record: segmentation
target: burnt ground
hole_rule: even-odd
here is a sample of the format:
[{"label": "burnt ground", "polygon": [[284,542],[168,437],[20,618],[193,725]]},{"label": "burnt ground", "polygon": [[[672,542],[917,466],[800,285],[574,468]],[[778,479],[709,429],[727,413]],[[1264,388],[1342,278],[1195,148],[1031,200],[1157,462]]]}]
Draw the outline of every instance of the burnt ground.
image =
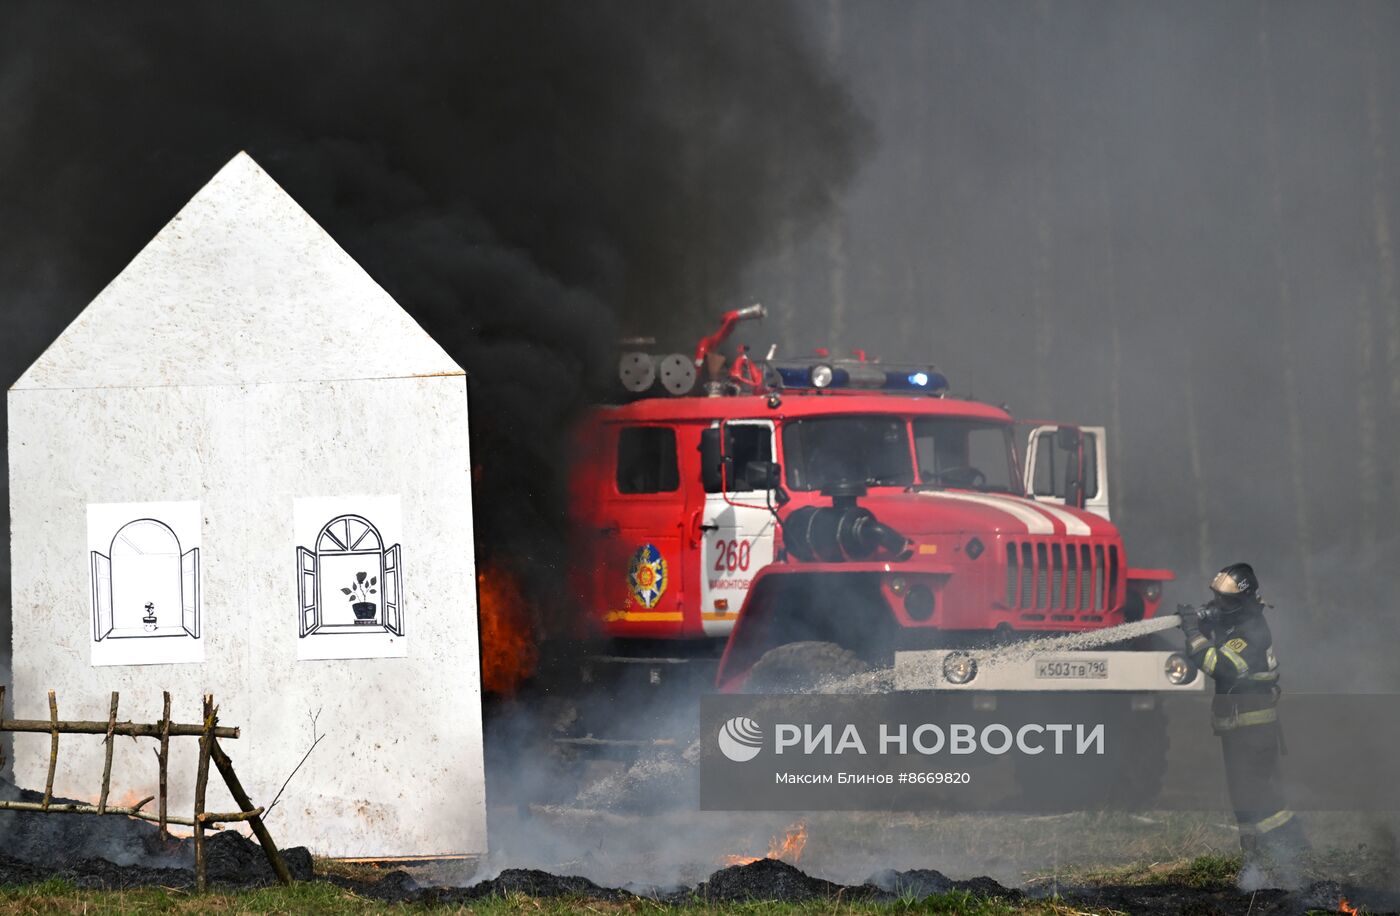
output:
[{"label": "burnt ground", "polygon": [[[0,810],[0,884],[28,883],[58,877],[85,888],[116,889],[157,886],[176,888],[193,888],[193,840],[173,838],[162,843],[156,825],[126,817],[42,813]],[[234,831],[223,831],[206,838],[207,874],[211,882],[234,890],[272,884],[276,879],[259,846]],[[289,868],[299,880],[313,877],[311,856],[303,846],[282,851]],[[20,789],[0,780],[0,798],[41,803],[42,793]],[[76,800],[55,798],[60,803]]]},{"label": "burnt ground", "polygon": [[[957,881],[933,869],[879,870],[859,885],[841,884],[810,875],[786,862],[770,858],[719,869],[694,886],[625,889],[600,886],[589,879],[533,869],[505,869],[495,877],[465,887],[421,886],[408,871],[394,870],[370,880],[314,873],[311,854],[302,846],[282,851],[296,879],[325,881],[379,901],[428,905],[457,905],[494,896],[519,895],[618,902],[643,897],[678,905],[755,902],[895,902],[955,892],[1012,902],[1054,894],[1080,909],[1134,913],[1273,914],[1337,911],[1342,897],[1372,913],[1400,911],[1400,896],[1390,892],[1320,881],[1302,889],[1242,892],[1232,886],[1161,883],[1038,887],[1028,891],[1008,887],[987,876]],[[0,885],[23,885],[58,877],[84,889],[123,890],[141,887],[192,888],[194,884],[192,842],[184,839],[160,845],[153,825],[125,818],[0,812]],[[276,883],[259,846],[235,831],[224,831],[207,838],[208,872],[212,887],[238,891]],[[0,794],[28,799],[38,796],[0,784]]]},{"label": "burnt ground", "polygon": [[[791,903],[822,901],[854,903],[906,901],[955,891],[1013,902],[1027,898],[1022,891],[1005,887],[986,877],[955,881],[933,870],[878,873],[861,886],[842,885],[805,874],[798,868],[777,860],[765,859],[721,869],[697,886],[643,894],[664,903],[686,905],[772,901]],[[1163,885],[1060,888],[1061,900],[1081,910],[1153,914],[1292,914],[1318,910],[1336,912],[1342,896],[1371,913],[1393,912],[1400,901],[1325,882],[1301,891],[1265,890],[1245,894],[1233,889]],[[314,875],[304,848],[289,849],[289,862],[299,880],[324,880],[382,902],[454,906],[494,896],[516,895],[621,902],[639,895],[623,889],[602,887],[582,877],[556,875],[532,869],[507,869],[496,877],[467,887],[419,887],[407,872],[394,870],[375,882]],[[128,889],[147,886],[192,888],[192,870],[134,865],[120,866],[99,858],[83,858],[39,865],[0,856],[0,884],[29,884],[56,877],[88,889]],[[230,831],[210,838],[210,882],[219,889],[244,889],[273,883],[256,844]]]}]

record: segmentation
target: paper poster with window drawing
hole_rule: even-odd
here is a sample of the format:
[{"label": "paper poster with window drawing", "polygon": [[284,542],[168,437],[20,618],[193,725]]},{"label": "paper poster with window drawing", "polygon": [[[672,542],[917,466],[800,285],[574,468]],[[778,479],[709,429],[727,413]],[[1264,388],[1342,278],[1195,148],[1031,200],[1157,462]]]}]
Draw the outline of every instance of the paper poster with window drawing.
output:
[{"label": "paper poster with window drawing", "polygon": [[88,630],[92,666],[198,663],[205,661],[200,563],[202,519],[199,501],[180,502],[88,504],[87,564],[91,605]]},{"label": "paper poster with window drawing", "polygon": [[297,658],[301,660],[400,657],[407,656],[407,629],[403,596],[403,549],[401,543],[401,512],[399,496],[348,496],[295,499],[294,510]]}]

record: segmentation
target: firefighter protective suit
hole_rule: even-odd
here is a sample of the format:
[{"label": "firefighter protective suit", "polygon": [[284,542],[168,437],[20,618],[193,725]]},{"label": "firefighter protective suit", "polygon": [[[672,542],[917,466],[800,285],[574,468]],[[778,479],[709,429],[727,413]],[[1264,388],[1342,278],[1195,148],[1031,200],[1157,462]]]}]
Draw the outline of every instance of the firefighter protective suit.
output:
[{"label": "firefighter protective suit", "polygon": [[1262,605],[1253,589],[1236,601],[1209,604],[1205,620],[1192,608],[1180,609],[1189,656],[1215,684],[1212,712],[1212,729],[1221,738],[1228,789],[1240,832],[1241,847],[1247,859],[1260,858],[1277,861],[1291,857],[1307,847],[1300,825],[1287,807],[1280,780],[1280,757],[1285,749],[1278,714],[1279,668]]}]

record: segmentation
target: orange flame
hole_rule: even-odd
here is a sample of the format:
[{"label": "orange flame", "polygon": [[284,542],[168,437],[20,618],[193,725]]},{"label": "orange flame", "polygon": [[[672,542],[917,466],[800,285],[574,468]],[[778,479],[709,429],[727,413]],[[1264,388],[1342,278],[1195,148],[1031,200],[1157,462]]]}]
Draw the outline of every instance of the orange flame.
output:
[{"label": "orange flame", "polygon": [[1361,911],[1356,907],[1352,905],[1343,897],[1339,901],[1339,912],[1343,914],[1357,914]]},{"label": "orange flame", "polygon": [[149,793],[144,794],[140,792],[132,790],[124,793],[120,798],[115,801],[109,799],[109,803],[119,807],[133,807],[142,800],[148,797]]},{"label": "orange flame", "polygon": [[478,572],[478,616],[480,632],[483,688],[486,692],[509,696],[534,672],[537,659],[537,650],[528,620],[526,604],[521,591],[514,578],[498,568],[488,567]]},{"label": "orange flame", "polygon": [[805,821],[799,821],[789,827],[786,834],[781,839],[775,836],[770,841],[770,846],[765,857],[752,857],[733,855],[725,855],[724,860],[726,865],[743,865],[758,861],[762,858],[785,860],[790,864],[796,864],[800,859],[808,838],[808,831]]},{"label": "orange flame", "polygon": [[[124,792],[109,792],[107,803],[109,807],[116,808],[134,807],[137,803],[150,796],[156,794],[154,790],[150,792],[144,792],[137,790],[128,790]],[[100,805],[100,795],[84,796],[90,805]],[[154,810],[156,802],[152,801],[146,806],[146,810]]]}]

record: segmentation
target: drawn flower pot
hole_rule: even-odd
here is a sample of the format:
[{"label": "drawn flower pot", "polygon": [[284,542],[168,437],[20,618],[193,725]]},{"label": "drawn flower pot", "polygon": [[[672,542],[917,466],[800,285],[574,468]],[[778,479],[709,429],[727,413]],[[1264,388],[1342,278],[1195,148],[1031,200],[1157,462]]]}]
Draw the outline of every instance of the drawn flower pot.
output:
[{"label": "drawn flower pot", "polygon": [[377,609],[377,602],[368,600],[370,596],[377,594],[378,576],[370,576],[366,571],[356,572],[355,579],[350,587],[340,589],[348,597],[357,625],[369,625],[373,624]]}]

